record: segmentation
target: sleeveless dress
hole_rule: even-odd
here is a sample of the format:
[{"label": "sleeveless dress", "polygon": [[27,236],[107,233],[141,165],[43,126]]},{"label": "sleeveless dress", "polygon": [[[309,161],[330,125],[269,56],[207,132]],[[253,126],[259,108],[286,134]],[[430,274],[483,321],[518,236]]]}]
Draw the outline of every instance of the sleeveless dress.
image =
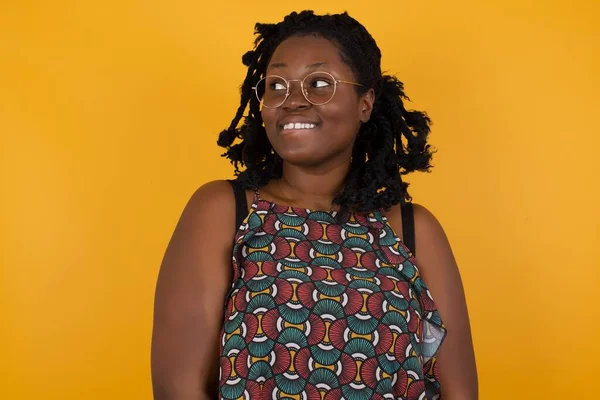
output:
[{"label": "sleeveless dress", "polygon": [[447,333],[434,302],[416,267],[414,257],[392,229],[382,211],[351,213],[342,221],[336,221],[336,212],[312,211],[304,208],[281,206],[260,198],[257,191],[250,211],[236,233],[233,250],[233,284],[227,296],[220,345],[220,372],[219,395],[220,399],[292,399],[321,400],[404,399],[411,400],[438,399],[440,394],[435,355]]}]

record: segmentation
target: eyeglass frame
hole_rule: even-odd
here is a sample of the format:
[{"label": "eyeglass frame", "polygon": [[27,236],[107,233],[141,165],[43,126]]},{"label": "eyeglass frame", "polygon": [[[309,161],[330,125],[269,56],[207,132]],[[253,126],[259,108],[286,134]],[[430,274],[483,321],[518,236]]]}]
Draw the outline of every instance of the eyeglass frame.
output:
[{"label": "eyeglass frame", "polygon": [[[311,104],[317,106],[328,104],[334,98],[337,91],[337,83],[344,83],[366,88],[366,86],[356,82],[337,79],[331,74],[325,71],[316,71],[308,74],[302,79],[293,79],[289,80],[279,75],[268,75],[260,79],[255,86],[251,87],[255,91],[255,96],[262,107],[270,108],[273,109],[281,107],[288,99],[291,93],[291,85],[290,83],[295,81],[300,82],[301,90],[303,97]],[[307,91],[304,88],[304,82],[309,76],[320,73],[329,75],[334,83],[334,91],[331,97],[327,102],[321,103],[315,103],[308,99]],[[269,77],[274,77],[281,78],[286,84],[286,94],[281,103],[276,106],[268,106],[263,103],[259,97],[258,90],[258,85],[264,80]]]}]

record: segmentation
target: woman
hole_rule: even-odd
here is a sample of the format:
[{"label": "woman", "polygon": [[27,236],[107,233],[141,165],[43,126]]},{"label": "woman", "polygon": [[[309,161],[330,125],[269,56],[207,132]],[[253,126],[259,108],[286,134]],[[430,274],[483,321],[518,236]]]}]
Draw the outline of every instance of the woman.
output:
[{"label": "woman", "polygon": [[[236,169],[237,180],[210,182],[195,192],[184,210],[165,255],[157,285],[152,352],[153,385],[156,399],[250,398],[359,399],[383,398],[416,399],[477,399],[477,378],[470,328],[461,279],[446,236],[436,218],[422,206],[412,206],[402,174],[430,169],[431,152],[426,141],[430,123],[425,113],[405,110],[402,82],[381,73],[379,48],[363,26],[346,14],[318,16],[308,11],[289,15],[279,24],[257,24],[255,49],[242,57],[248,71],[241,92],[241,104],[229,128],[218,138]],[[242,126],[238,125],[248,107]]]}]

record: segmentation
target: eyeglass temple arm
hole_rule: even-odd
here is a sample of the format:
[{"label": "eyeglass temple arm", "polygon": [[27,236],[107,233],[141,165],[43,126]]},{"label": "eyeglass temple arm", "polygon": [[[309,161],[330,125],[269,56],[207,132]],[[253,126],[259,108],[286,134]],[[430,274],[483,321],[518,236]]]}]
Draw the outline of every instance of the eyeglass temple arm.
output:
[{"label": "eyeglass temple arm", "polygon": [[365,87],[365,86],[359,83],[349,81],[341,80],[335,80],[339,83],[343,83],[350,84],[357,86]]}]

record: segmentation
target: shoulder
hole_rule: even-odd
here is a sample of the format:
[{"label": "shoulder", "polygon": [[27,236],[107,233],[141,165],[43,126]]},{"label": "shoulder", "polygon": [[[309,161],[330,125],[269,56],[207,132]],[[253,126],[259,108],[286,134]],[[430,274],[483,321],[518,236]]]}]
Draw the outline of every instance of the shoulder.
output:
[{"label": "shoulder", "polygon": [[[161,269],[167,271],[180,268],[187,269],[189,265],[197,266],[199,270],[208,271],[212,269],[217,259],[227,260],[235,232],[235,202],[232,187],[227,181],[216,181],[207,183],[196,189],[189,199],[182,212],[169,243]],[[208,256],[212,261],[204,260]]]},{"label": "shoulder", "polygon": [[[442,226],[434,214],[425,207],[419,204],[412,203],[413,209],[415,232],[415,237],[417,250],[420,254],[422,249],[421,245],[439,242],[441,238],[445,236]],[[386,216],[390,224],[399,237],[403,239],[404,233],[402,227],[402,221],[403,217],[401,204],[396,204],[386,211]]]},{"label": "shoulder", "polygon": [[413,208],[415,227],[415,232],[416,240],[422,242],[435,242],[446,238],[442,225],[433,213],[428,209],[422,205],[413,203]]},{"label": "shoulder", "polygon": [[436,262],[442,259],[453,259],[452,253],[448,239],[442,225],[436,216],[427,208],[419,204],[413,204],[414,221],[415,231],[415,238],[418,254],[417,258],[423,266],[423,261],[429,261],[425,264],[432,264],[434,267],[445,264]]},{"label": "shoulder", "polygon": [[189,221],[202,222],[203,225],[221,225],[227,227],[234,226],[235,216],[235,198],[232,186],[228,181],[222,180],[216,180],[204,184],[195,190],[191,196],[183,212],[182,218]]},{"label": "shoulder", "polygon": [[225,180],[215,180],[204,184],[195,190],[189,201],[189,205],[190,205],[200,210],[225,211],[229,209],[229,207],[235,203],[234,195],[231,183]]},{"label": "shoulder", "polygon": [[418,204],[413,204],[415,227],[415,239],[417,251],[417,262],[420,272],[424,279],[433,291],[443,292],[447,290],[447,285],[458,285],[460,279],[457,266],[449,240],[439,220],[430,210],[423,206]]}]

